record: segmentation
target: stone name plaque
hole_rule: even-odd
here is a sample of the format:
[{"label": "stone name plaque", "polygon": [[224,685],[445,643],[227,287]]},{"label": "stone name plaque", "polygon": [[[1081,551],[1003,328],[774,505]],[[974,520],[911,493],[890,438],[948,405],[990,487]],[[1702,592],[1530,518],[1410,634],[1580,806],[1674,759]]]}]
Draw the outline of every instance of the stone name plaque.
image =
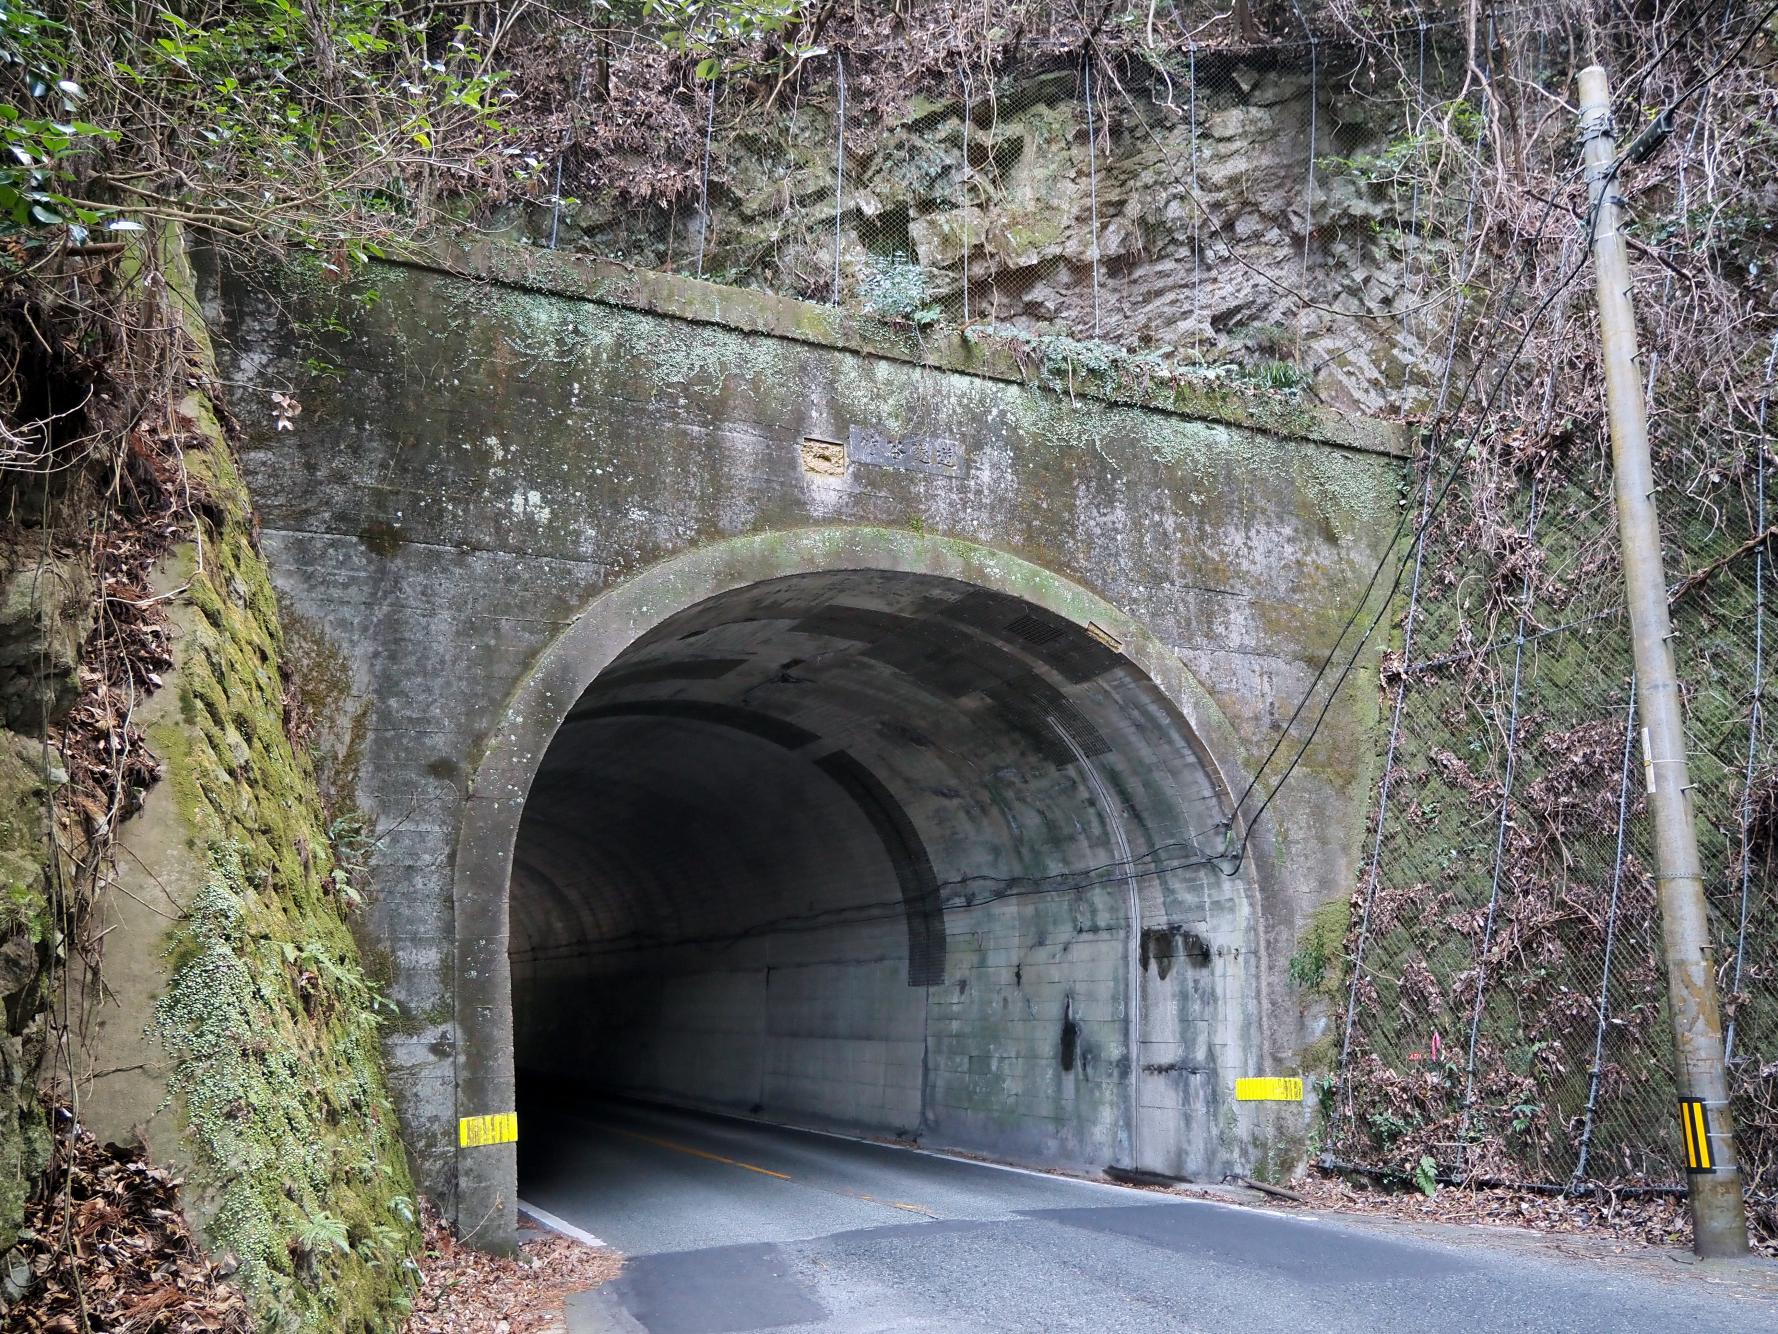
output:
[{"label": "stone name plaque", "polygon": [[847,451],[849,460],[854,463],[919,471],[948,476],[960,476],[963,466],[963,450],[959,442],[942,438],[914,435],[893,439],[880,429],[851,425]]}]

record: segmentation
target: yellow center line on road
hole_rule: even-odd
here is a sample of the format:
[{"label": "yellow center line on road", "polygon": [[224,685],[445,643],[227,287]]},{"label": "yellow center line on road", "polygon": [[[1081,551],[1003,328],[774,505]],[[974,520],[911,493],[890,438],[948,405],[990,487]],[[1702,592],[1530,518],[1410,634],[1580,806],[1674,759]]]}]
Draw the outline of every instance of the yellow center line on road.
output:
[{"label": "yellow center line on road", "polygon": [[[776,1171],[669,1140],[614,1126],[606,1126],[613,1132],[638,1141],[705,1160],[739,1168],[784,1181],[795,1180],[790,1174]],[[813,1188],[900,1210],[919,1214],[930,1219],[940,1218],[937,1213],[923,1206],[911,1202],[884,1200],[864,1193],[841,1188],[813,1186]]]},{"label": "yellow center line on road", "polygon": [[792,1180],[789,1174],[775,1171],[675,1142],[616,1127],[607,1127],[618,1134],[653,1145],[699,1158],[732,1166],[782,1180]]},{"label": "yellow center line on road", "polygon": [[939,1215],[926,1207],[909,1202],[886,1200],[864,1193],[841,1188],[817,1188],[826,1189],[833,1193],[871,1203],[918,1214],[930,1219],[937,1220]]}]

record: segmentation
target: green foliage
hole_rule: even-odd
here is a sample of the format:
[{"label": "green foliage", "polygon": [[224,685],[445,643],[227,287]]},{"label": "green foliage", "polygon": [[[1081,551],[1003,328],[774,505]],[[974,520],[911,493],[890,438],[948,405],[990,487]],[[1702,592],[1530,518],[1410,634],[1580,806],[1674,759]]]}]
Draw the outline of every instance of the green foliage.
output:
[{"label": "green foliage", "polygon": [[[0,228],[67,227],[82,241],[91,225],[100,222],[104,211],[85,205],[65,192],[76,160],[96,146],[116,139],[118,133],[78,118],[85,91],[67,72],[67,28],[39,10],[17,4],[15,0],[0,0],[0,161]],[[112,228],[127,228],[133,224],[113,219]]]},{"label": "green foliage", "polygon": [[292,0],[233,0],[200,9],[169,5],[128,11],[108,5],[77,7],[62,21],[12,0],[0,0],[0,122],[8,158],[0,169],[0,226],[35,244],[85,237],[95,223],[118,231],[140,227],[128,214],[200,219],[225,229],[327,243],[344,260],[363,259],[374,239],[422,222],[441,194],[475,187],[497,195],[536,178],[539,164],[516,149],[501,116],[507,76],[486,58],[494,39],[441,3],[400,8],[382,0],[335,0],[315,6]]},{"label": "green foliage", "polygon": [[364,1299],[346,1261],[401,1272],[414,1241],[414,1212],[392,1114],[379,1074],[377,996],[362,975],[348,938],[278,939],[271,932],[296,924],[286,909],[262,898],[238,844],[219,844],[212,849],[211,873],[171,940],[172,978],[156,1008],[154,1029],[174,1062],[169,1091],[182,1105],[200,1162],[219,1182],[219,1205],[207,1231],[211,1243],[240,1259],[239,1280],[260,1309],[313,1331],[333,1328],[343,1308]]},{"label": "green foliage", "polygon": [[942,310],[931,298],[929,282],[923,269],[903,256],[888,258],[874,257],[859,278],[859,293],[866,311],[879,317],[910,322],[920,328],[929,327],[941,318]]},{"label": "green foliage", "polygon": [[370,860],[379,845],[367,828],[364,817],[356,810],[332,820],[326,833],[335,864],[328,877],[328,885],[346,909],[357,909],[364,905],[363,887],[368,878]]},{"label": "green foliage", "polygon": [[1288,961],[1288,973],[1293,983],[1304,992],[1314,993],[1330,1003],[1344,996],[1347,977],[1343,967],[1346,932],[1350,923],[1350,905],[1342,899],[1321,906],[1309,914],[1299,930],[1298,949]]},{"label": "green foliage", "polygon": [[[0,230],[34,247],[88,240],[95,229],[134,230],[154,216],[198,222],[221,230],[313,245],[327,257],[335,280],[389,239],[412,233],[441,218],[455,197],[483,202],[542,193],[549,188],[541,159],[561,131],[516,101],[510,53],[497,51],[506,27],[495,12],[429,0],[403,7],[388,0],[219,0],[212,4],[32,6],[31,0],[0,0]],[[805,35],[805,0],[626,0],[619,16],[653,30],[666,46],[696,59],[700,78],[754,66],[787,69],[826,51]]]},{"label": "green foliage", "polygon": [[1451,152],[1474,152],[1486,129],[1486,120],[1478,104],[1464,100],[1446,102],[1430,109],[1421,130],[1398,137],[1379,150],[1347,157],[1325,156],[1317,159],[1318,168],[1331,173],[1353,175],[1372,185],[1410,185],[1435,180],[1439,175],[1440,158]]},{"label": "green foliage", "polygon": [[1174,397],[1209,392],[1258,390],[1295,395],[1309,378],[1296,367],[1272,360],[1255,366],[1185,360],[1158,349],[1127,349],[1101,339],[1081,340],[1065,334],[1034,334],[1015,326],[994,324],[964,329],[963,336],[974,341],[994,342],[1010,348],[1022,367],[1035,362],[1036,377],[1044,386],[1064,393],[1091,387],[1120,398],[1152,402],[1156,386],[1171,387]]},{"label": "green foliage", "polygon": [[1429,1198],[1434,1197],[1438,1189],[1437,1173],[1438,1165],[1436,1159],[1429,1155],[1422,1154],[1413,1173],[1414,1184]]},{"label": "green foliage", "polygon": [[1280,360],[1268,360],[1253,368],[1249,373],[1252,380],[1261,387],[1277,391],[1296,391],[1304,386],[1309,377],[1295,364]]},{"label": "green foliage", "polygon": [[324,1211],[310,1216],[297,1230],[295,1240],[299,1248],[312,1254],[320,1254],[330,1252],[345,1253],[351,1250],[348,1227],[344,1221]]},{"label": "green foliage", "polygon": [[1329,960],[1326,951],[1318,939],[1304,945],[1288,960],[1288,971],[1293,984],[1303,990],[1312,990],[1319,987],[1325,979]]},{"label": "green foliage", "polygon": [[808,7],[807,0],[643,0],[644,15],[663,26],[663,39],[670,48],[700,57],[695,69],[697,78],[708,80],[749,66],[744,50],[765,39],[776,39],[782,44],[783,54],[795,65],[826,52],[827,48],[796,36]]},{"label": "green foliage", "polygon": [[1398,1139],[1407,1133],[1412,1127],[1393,1112],[1382,1110],[1370,1114],[1367,1118],[1372,1132],[1381,1147],[1386,1150]]}]

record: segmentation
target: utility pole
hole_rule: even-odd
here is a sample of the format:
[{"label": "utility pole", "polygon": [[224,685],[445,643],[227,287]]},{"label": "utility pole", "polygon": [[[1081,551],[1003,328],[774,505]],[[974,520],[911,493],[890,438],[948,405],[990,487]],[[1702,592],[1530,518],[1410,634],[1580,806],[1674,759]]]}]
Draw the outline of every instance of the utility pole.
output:
[{"label": "utility pole", "polygon": [[1637,680],[1643,756],[1650,812],[1675,1046],[1675,1075],[1696,1251],[1703,1258],[1734,1258],[1748,1254],[1742,1183],[1730,1117],[1724,1046],[1685,747],[1682,710],[1663,567],[1626,246],[1622,236],[1607,74],[1595,64],[1580,73],[1580,129],[1592,207],[1592,241],[1617,508]]}]

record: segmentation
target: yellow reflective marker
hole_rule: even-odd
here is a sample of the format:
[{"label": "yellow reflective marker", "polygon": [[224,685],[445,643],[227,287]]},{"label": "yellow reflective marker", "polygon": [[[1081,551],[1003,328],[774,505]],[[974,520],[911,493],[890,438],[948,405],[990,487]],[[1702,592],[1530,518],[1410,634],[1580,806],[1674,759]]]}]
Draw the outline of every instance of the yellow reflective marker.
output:
[{"label": "yellow reflective marker", "polygon": [[459,1147],[476,1147],[517,1142],[517,1120],[516,1111],[461,1118],[459,1124]]},{"label": "yellow reflective marker", "polygon": [[1706,1105],[1703,1099],[1683,1099],[1678,1103],[1686,1156],[1686,1170],[1690,1173],[1707,1173],[1715,1171]]},{"label": "yellow reflective marker", "polygon": [[1236,1079],[1236,1098],[1242,1101],[1286,1101],[1301,1102],[1303,1098],[1303,1083],[1300,1077],[1242,1077]]}]

